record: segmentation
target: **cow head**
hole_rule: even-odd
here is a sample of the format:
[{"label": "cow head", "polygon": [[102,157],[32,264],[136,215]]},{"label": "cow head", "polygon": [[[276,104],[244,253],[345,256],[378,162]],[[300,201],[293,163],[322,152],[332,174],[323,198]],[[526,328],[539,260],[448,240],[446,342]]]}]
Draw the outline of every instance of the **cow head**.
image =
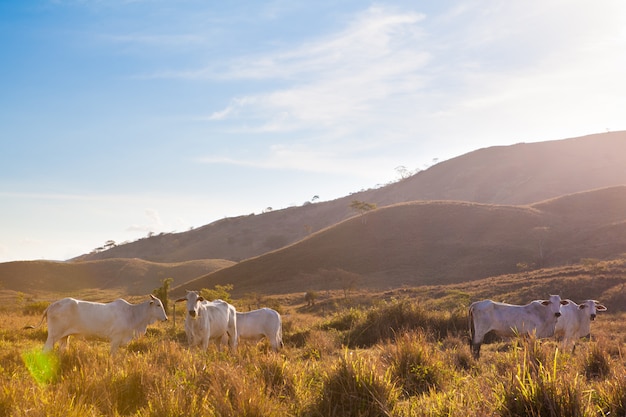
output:
[{"label": "cow head", "polygon": [[596,317],[598,311],[606,311],[607,309],[606,307],[595,300],[586,300],[585,302],[581,303],[578,307],[579,310],[585,310],[589,316],[591,321],[594,321]]},{"label": "cow head", "polygon": [[560,295],[550,295],[549,300],[541,300],[541,304],[548,307],[554,313],[554,317],[557,318],[561,316],[560,309],[561,305],[566,305],[570,302],[566,300],[561,300]]},{"label": "cow head", "polygon": [[203,297],[199,295],[197,291],[187,291],[186,296],[175,301],[178,302],[186,301],[186,308],[188,313],[191,318],[196,318],[198,314],[198,303],[204,301]]},{"label": "cow head", "polygon": [[158,319],[162,321],[167,321],[168,319],[167,315],[165,311],[162,303],[160,299],[151,294],[150,295],[150,301],[149,303],[152,309],[155,311],[154,316]]}]

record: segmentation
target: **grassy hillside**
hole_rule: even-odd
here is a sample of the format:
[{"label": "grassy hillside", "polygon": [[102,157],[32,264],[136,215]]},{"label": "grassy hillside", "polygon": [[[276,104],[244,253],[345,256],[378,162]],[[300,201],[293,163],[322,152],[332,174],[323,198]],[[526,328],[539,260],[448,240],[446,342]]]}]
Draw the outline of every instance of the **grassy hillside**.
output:
[{"label": "grassy hillside", "polygon": [[197,259],[226,259],[238,261],[254,257],[293,243],[311,234],[355,215],[349,204],[354,200],[375,203],[380,207],[418,200],[450,200],[502,205],[525,205],[568,194],[604,187],[626,184],[626,132],[612,132],[570,139],[485,148],[442,162],[401,181],[378,188],[355,193],[340,199],[277,210],[258,215],[247,215],[220,220],[192,231],[164,234],[122,245],[103,252],[83,255],[77,260],[91,260],[113,258],[139,258],[156,262],[176,262]]},{"label": "grassy hillside", "polygon": [[186,283],[186,287],[212,287],[217,284],[233,284],[237,293],[253,292],[270,294],[355,287],[386,289],[407,286],[459,283],[497,275],[579,262],[583,258],[611,259],[626,252],[626,187],[613,187],[551,200],[531,206],[503,206],[447,201],[405,203],[382,208],[323,230],[293,245],[237,264]]},{"label": "grassy hillside", "polygon": [[48,291],[69,293],[85,289],[116,289],[123,293],[132,295],[147,294],[161,285],[162,278],[174,278],[173,286],[198,276],[234,264],[230,261],[220,260],[205,260],[166,264],[162,264],[144,261],[139,259],[111,259],[102,261],[68,262],[32,261],[0,263],[0,288],[31,293],[35,291],[42,292]]}]

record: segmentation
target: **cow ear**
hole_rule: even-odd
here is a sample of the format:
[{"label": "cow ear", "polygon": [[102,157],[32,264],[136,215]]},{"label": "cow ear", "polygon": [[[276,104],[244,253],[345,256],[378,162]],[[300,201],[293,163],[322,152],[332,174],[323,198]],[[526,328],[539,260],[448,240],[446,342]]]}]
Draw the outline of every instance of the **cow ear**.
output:
[{"label": "cow ear", "polygon": [[547,306],[550,304],[550,301],[546,300],[542,300],[541,303],[542,305]]},{"label": "cow ear", "polygon": [[607,309],[608,308],[601,304],[596,304],[596,310],[599,311],[606,311]]},{"label": "cow ear", "polygon": [[586,308],[586,304],[580,304],[578,307],[579,310],[584,310],[582,309]]},{"label": "cow ear", "polygon": [[200,296],[199,296],[197,300],[200,301],[204,301],[204,297]]},{"label": "cow ear", "polygon": [[567,300],[561,300],[560,304],[563,305],[568,305],[569,303],[569,301]]}]

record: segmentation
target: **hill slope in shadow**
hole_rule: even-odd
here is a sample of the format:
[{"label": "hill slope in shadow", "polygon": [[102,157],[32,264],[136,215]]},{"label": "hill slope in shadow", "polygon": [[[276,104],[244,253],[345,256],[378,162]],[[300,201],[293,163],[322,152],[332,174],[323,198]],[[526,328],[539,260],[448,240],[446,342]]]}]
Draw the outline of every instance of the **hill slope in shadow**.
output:
[{"label": "hill slope in shadow", "polygon": [[235,264],[231,261],[219,260],[205,260],[166,264],[161,264],[135,259],[110,259],[99,261],[70,262],[36,261],[25,261],[0,263],[0,288],[31,293],[35,291],[69,293],[85,289],[116,289],[125,294],[132,295],[144,295],[161,286],[163,278],[173,278],[172,286],[178,285],[196,277]]},{"label": "hill slope in shadow", "polygon": [[217,284],[234,284],[234,294],[242,295],[251,292],[273,294],[344,288],[351,286],[382,289],[410,286],[459,283],[529,269],[578,263],[581,258],[615,258],[626,252],[626,186],[619,186],[570,195],[527,206],[510,206],[448,201],[413,202],[384,207],[359,217],[349,219],[319,232],[293,245],[253,258],[185,283],[186,288],[210,288]]}]

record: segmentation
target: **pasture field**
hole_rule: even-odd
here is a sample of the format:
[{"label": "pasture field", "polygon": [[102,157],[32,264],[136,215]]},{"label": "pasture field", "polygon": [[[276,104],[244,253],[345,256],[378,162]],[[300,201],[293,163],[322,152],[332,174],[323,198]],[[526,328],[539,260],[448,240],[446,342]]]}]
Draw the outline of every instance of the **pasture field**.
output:
[{"label": "pasture field", "polygon": [[149,326],[147,334],[131,342],[110,358],[108,342],[74,338],[66,352],[40,353],[48,331],[45,325],[35,330],[22,330],[22,326],[39,323],[42,305],[36,306],[27,297],[7,298],[0,312],[0,416],[393,416],[626,416],[626,367],[622,353],[626,340],[626,316],[619,312],[603,312],[592,325],[593,340],[581,342],[574,353],[561,350],[559,344],[551,340],[520,339],[484,344],[480,361],[472,358],[467,339],[467,314],[469,295],[456,292],[446,298],[454,302],[421,300],[396,294],[386,299],[379,294],[325,294],[312,306],[305,305],[302,295],[270,300],[280,307],[283,318],[285,348],[278,353],[271,352],[266,344],[240,346],[237,352],[218,351],[212,344],[207,351],[187,348],[183,329],[182,310],[177,311],[176,328],[171,321]]}]

